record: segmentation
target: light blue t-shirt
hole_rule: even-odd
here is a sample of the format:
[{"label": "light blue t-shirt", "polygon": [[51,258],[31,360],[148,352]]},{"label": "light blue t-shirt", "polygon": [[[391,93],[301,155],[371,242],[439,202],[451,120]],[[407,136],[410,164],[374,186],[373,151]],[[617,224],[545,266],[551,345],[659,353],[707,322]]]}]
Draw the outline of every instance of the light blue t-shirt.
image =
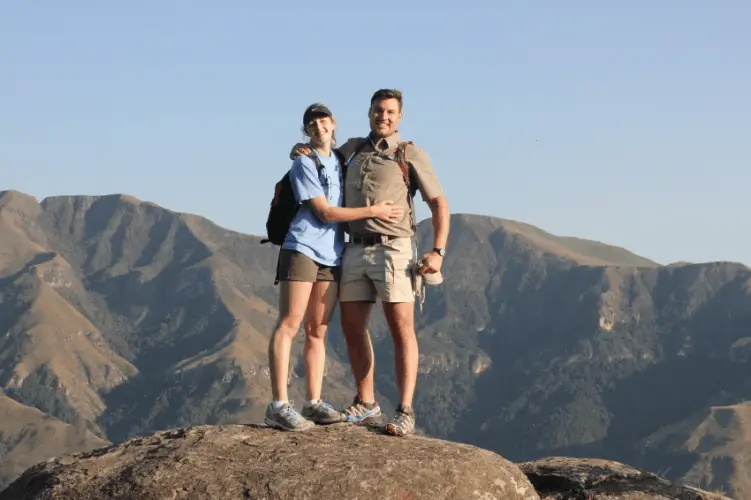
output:
[{"label": "light blue t-shirt", "polygon": [[[318,219],[310,206],[303,203],[291,224],[282,248],[296,250],[323,265],[339,266],[344,248],[343,232],[340,223],[325,223]],[[326,196],[328,205],[341,207],[343,203],[343,192],[341,184],[341,169],[336,155],[332,152],[328,158],[314,150],[324,168],[319,173],[315,162],[308,157],[303,155],[294,160],[290,172],[290,178],[293,191],[298,202],[303,202],[319,196]]]}]

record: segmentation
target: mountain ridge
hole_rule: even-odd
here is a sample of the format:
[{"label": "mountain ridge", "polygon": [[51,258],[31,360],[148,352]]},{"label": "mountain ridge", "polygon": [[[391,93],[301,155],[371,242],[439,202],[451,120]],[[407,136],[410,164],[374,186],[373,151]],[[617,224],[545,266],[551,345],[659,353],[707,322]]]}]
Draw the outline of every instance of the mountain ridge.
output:
[{"label": "mountain ridge", "polygon": [[[421,432],[490,449],[519,461],[570,450],[580,456],[601,456],[660,469],[678,453],[632,445],[710,407],[751,401],[751,385],[746,372],[751,355],[746,327],[751,319],[751,268],[730,262],[662,266],[619,247],[589,240],[556,236],[527,224],[485,216],[453,213],[443,285],[429,288],[424,310],[415,312],[421,359],[415,405]],[[275,247],[260,244],[261,238],[222,228],[204,217],[172,211],[127,195],[47,197],[41,203],[22,193],[5,191],[0,194],[0,382],[8,397],[41,410],[68,425],[79,426],[110,442],[169,427],[259,421],[270,396],[265,348],[276,318]],[[324,396],[339,408],[349,403],[354,393],[337,310],[329,332]],[[376,307],[370,322],[376,354],[377,395],[386,413],[393,410],[397,392],[393,374],[393,348],[381,309]],[[721,487],[746,488],[739,472],[714,471],[686,466],[671,479],[722,477]],[[294,400],[302,399],[301,334],[294,341],[290,393]],[[421,250],[432,248],[432,226],[424,220],[417,231]],[[690,452],[694,464],[710,459],[708,454]],[[740,464],[743,456],[731,449],[733,464]],[[661,459],[649,461],[644,450]]]},{"label": "mountain ridge", "polygon": [[[544,242],[540,244],[541,240],[550,240],[559,246],[561,253],[571,252],[575,257],[583,257],[594,265],[635,265],[644,267],[682,265],[699,265],[714,262],[732,262],[747,266],[743,263],[725,260],[700,262],[677,261],[666,264],[661,264],[646,257],[634,253],[623,247],[605,243],[596,239],[557,235],[545,230],[530,223],[494,216],[464,212],[456,212],[451,214],[452,219],[472,218],[476,221],[488,221],[498,229],[504,229],[512,233],[521,235],[532,242],[536,242],[543,248],[551,244]],[[77,199],[89,203],[101,200],[118,200],[137,206],[141,205],[158,209],[189,220],[194,219],[203,224],[208,223],[222,230],[254,238],[262,239],[263,235],[258,235],[222,226],[199,214],[173,210],[154,202],[140,199],[127,193],[113,193],[101,195],[52,195],[40,199],[17,190],[0,190],[0,206],[2,206],[4,197],[12,199],[19,198],[44,206],[59,200]],[[587,248],[591,251],[600,249],[622,253],[623,262],[605,259],[599,259],[594,255],[577,255],[577,247]],[[419,225],[428,223],[430,219],[424,219]]]}]

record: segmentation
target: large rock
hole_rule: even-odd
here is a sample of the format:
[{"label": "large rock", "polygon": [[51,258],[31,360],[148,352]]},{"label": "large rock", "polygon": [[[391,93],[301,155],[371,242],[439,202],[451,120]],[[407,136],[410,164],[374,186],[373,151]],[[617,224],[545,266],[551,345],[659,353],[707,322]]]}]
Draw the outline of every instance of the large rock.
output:
[{"label": "large rock", "polygon": [[532,485],[517,466],[498,455],[472,446],[418,436],[398,438],[346,424],[316,428],[305,433],[288,433],[259,426],[204,426],[160,432],[151,436],[130,439],[119,445],[53,459],[30,468],[0,495],[0,500],[50,500],[137,499],[141,500],[220,499],[312,499],[469,500],[540,500]]},{"label": "large rock", "polygon": [[598,459],[585,459],[561,457],[551,457],[535,461],[520,463],[520,467],[530,480],[543,500],[703,500],[731,500],[725,496],[700,490],[689,486],[675,484],[653,474],[633,468],[617,462]]}]

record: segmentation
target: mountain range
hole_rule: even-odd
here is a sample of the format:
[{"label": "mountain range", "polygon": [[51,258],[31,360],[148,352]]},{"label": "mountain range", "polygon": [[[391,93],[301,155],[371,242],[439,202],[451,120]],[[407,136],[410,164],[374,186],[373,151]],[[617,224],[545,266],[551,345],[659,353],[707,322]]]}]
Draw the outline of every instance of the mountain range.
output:
[{"label": "mountain range", "polygon": [[[737,498],[751,497],[751,294],[751,269],[737,262],[662,265],[618,247],[587,240],[553,235],[525,223],[471,214],[453,214],[444,268],[445,283],[429,288],[423,309],[415,311],[421,361],[415,403],[419,432],[488,448],[515,462],[553,455],[600,457],[629,463],[707,489],[721,489]],[[272,284],[278,248],[260,243],[261,237],[226,230],[200,216],[176,212],[124,195],[51,197],[40,201],[16,190],[0,192],[0,434],[0,489],[32,464],[63,453],[85,450],[166,428],[202,424],[259,422],[270,396],[266,349],[277,311],[277,288]],[[329,332],[324,396],[335,405],[346,406],[355,395],[337,315]],[[374,340],[378,397],[387,411],[393,411],[396,393],[391,342],[382,313],[376,308],[370,326]],[[302,334],[295,340],[290,397],[303,401]],[[432,226],[427,220],[417,230],[420,249],[432,247]]]}]

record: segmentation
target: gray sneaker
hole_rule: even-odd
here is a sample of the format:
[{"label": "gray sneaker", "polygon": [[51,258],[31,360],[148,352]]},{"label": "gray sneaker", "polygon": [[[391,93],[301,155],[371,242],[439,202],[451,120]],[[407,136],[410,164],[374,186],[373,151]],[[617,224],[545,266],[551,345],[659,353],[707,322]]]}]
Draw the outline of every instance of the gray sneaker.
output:
[{"label": "gray sneaker", "polygon": [[342,415],[342,420],[346,422],[352,423],[369,427],[378,427],[382,425],[383,421],[382,414],[379,406],[376,402],[368,404],[361,401],[358,394],[350,406],[343,410]]},{"label": "gray sneaker", "polygon": [[388,434],[402,437],[413,433],[415,429],[415,411],[410,407],[405,407],[400,404],[394,416],[388,424],[387,424],[385,429]]},{"label": "gray sneaker", "polygon": [[308,405],[307,403],[303,406],[302,415],[307,419],[315,423],[316,424],[323,425],[341,422],[342,418],[342,415],[326,402],[320,400],[313,405]]},{"label": "gray sneaker", "polygon": [[272,402],[267,407],[265,415],[265,423],[269,426],[287,431],[303,431],[313,427],[315,424],[301,416],[294,408],[292,400],[275,411]]}]

